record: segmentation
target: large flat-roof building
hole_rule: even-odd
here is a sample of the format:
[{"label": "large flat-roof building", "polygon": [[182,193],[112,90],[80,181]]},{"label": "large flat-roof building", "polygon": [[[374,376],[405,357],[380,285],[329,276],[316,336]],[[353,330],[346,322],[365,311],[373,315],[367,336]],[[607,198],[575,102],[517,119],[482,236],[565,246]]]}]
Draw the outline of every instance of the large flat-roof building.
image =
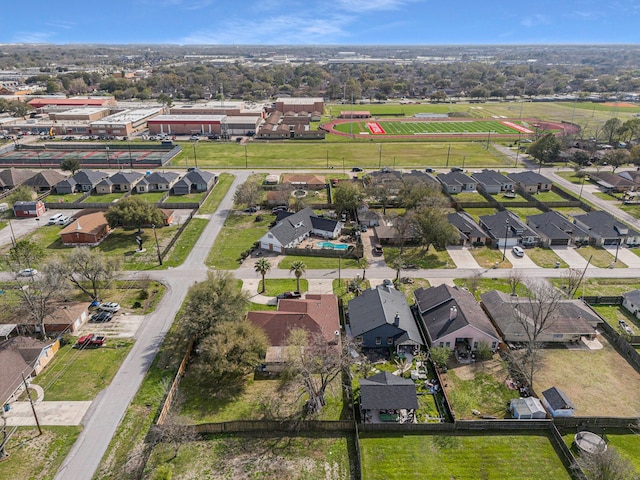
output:
[{"label": "large flat-roof building", "polygon": [[324,99],[320,97],[279,97],[275,103],[275,110],[282,113],[289,112],[306,112],[308,113],[319,112],[321,115],[324,110]]},{"label": "large flat-roof building", "polygon": [[126,136],[138,131],[146,129],[148,121],[162,113],[164,107],[150,107],[131,110],[127,110],[111,115],[90,123],[90,130],[92,134]]},{"label": "large flat-roof building", "polygon": [[38,109],[49,106],[66,107],[70,108],[83,107],[94,107],[115,106],[116,102],[115,98],[111,96],[86,96],[69,98],[61,96],[43,96],[45,97],[34,98],[27,103],[34,108]]},{"label": "large flat-roof building", "polygon": [[228,135],[245,135],[250,131],[255,132],[259,126],[262,120],[262,116],[242,116],[208,115],[204,114],[194,115],[184,115],[171,114],[167,115],[160,115],[147,122],[150,134],[166,133],[173,135],[188,135],[195,134],[199,135],[222,134],[222,124],[225,124]]},{"label": "large flat-roof building", "polygon": [[96,121],[110,115],[111,109],[107,107],[80,107],[76,108],[73,108],[69,110],[61,111],[49,112],[49,119],[57,122],[74,121]]},{"label": "large flat-roof building", "polygon": [[260,103],[256,103],[240,101],[210,101],[205,103],[185,104],[174,106],[170,109],[170,114],[181,115],[218,115],[241,116],[255,116],[264,117],[265,109],[265,105]]}]

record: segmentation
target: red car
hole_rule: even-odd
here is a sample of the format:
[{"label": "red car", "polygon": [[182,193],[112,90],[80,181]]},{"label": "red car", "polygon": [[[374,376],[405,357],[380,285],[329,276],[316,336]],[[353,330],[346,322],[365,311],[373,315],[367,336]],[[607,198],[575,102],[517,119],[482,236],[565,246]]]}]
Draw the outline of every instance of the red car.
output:
[{"label": "red car", "polygon": [[75,346],[79,348],[85,347],[96,347],[103,346],[106,342],[106,337],[102,335],[87,334],[78,338]]},{"label": "red car", "polygon": [[87,334],[78,338],[76,345],[78,347],[86,346],[90,344],[94,337],[94,334]]}]

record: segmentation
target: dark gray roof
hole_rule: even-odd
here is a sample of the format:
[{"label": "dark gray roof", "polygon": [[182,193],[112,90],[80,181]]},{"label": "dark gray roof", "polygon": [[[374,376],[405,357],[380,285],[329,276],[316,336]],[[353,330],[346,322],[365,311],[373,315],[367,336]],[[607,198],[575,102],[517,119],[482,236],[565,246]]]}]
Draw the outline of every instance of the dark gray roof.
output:
[{"label": "dark gray roof", "polygon": [[629,301],[634,304],[640,304],[640,289],[636,289],[623,294],[623,297]]},{"label": "dark gray roof", "polygon": [[496,171],[492,170],[485,169],[480,172],[474,172],[471,176],[479,183],[485,185],[496,185],[513,184],[512,180],[504,175]]},{"label": "dark gray roof", "polygon": [[102,186],[106,185],[109,186],[113,185],[113,181],[109,178],[106,178],[102,180],[96,185],[102,185]]},{"label": "dark gray roof", "polygon": [[113,184],[124,185],[129,185],[135,182],[143,176],[143,174],[139,172],[118,172],[109,178]]},{"label": "dark gray roof", "polygon": [[448,214],[448,222],[452,225],[467,238],[471,236],[478,237],[487,237],[488,235],[475,221],[467,212],[456,212]]},{"label": "dark gray roof", "polygon": [[550,184],[552,181],[546,177],[542,175],[535,172],[529,171],[523,171],[525,172],[510,173],[507,175],[512,181],[520,183],[524,185],[534,185],[546,183]]},{"label": "dark gray roof", "polygon": [[73,177],[69,177],[59,182],[54,187],[58,188],[62,186],[66,186],[75,187],[77,184]]},{"label": "dark gray roof", "polygon": [[313,228],[333,232],[338,223],[337,221],[318,217],[309,206],[299,212],[289,215],[279,221],[269,232],[283,245],[287,245],[297,238],[304,234],[310,232]]},{"label": "dark gray roof", "polygon": [[566,409],[575,409],[574,405],[562,391],[556,387],[553,387],[549,389],[542,392],[543,397],[544,397],[549,405],[553,410]]},{"label": "dark gray roof", "polygon": [[522,236],[528,236],[537,237],[537,234],[523,222],[520,219],[517,215],[507,210],[496,213],[492,215],[480,216],[479,218],[481,226],[485,228],[488,234],[494,239],[498,239],[505,238],[506,231],[506,222],[509,221],[509,238],[513,235]]},{"label": "dark gray roof", "polygon": [[[638,232],[628,227],[624,223],[619,221],[609,213],[602,211],[593,211],[586,214],[574,216],[575,221],[580,222],[587,226],[590,232],[604,238],[615,238],[621,236],[635,236],[640,235]],[[628,231],[628,233],[621,235],[620,231]]]},{"label": "dark gray roof", "polygon": [[[503,292],[492,290],[481,295],[481,301],[489,315],[506,340],[512,340],[512,336],[521,336],[523,341],[527,340],[526,331],[523,324],[518,319],[526,320],[527,313],[532,314],[536,304],[525,297],[513,297]],[[546,334],[573,334],[588,335],[593,333],[594,326],[602,322],[601,318],[597,315],[581,300],[566,299],[559,302],[556,307],[552,318],[544,330]]]},{"label": "dark gray roof", "polygon": [[[472,326],[499,341],[498,334],[485,313],[470,292],[443,284],[439,286],[426,289],[422,287],[414,291],[417,307],[432,342],[444,336],[454,332],[468,325]],[[450,319],[452,307],[458,309],[455,318]]]},{"label": "dark gray roof", "polygon": [[352,336],[356,337],[386,324],[393,325],[397,318],[398,335],[395,341],[396,346],[408,340],[416,344],[423,345],[424,343],[414,317],[404,294],[392,287],[378,286],[378,287],[365,290],[360,296],[356,297],[348,302],[350,327]]},{"label": "dark gray roof", "polygon": [[154,184],[171,184],[174,180],[178,178],[178,174],[174,172],[153,172],[150,174],[145,176],[139,183]]},{"label": "dark gray roof", "polygon": [[412,380],[403,378],[384,371],[366,379],[360,379],[360,404],[361,408],[366,410],[399,409],[418,409],[418,403],[415,384]]},{"label": "dark gray roof", "polygon": [[51,188],[61,181],[67,177],[54,170],[43,170],[25,181],[24,184],[28,186],[39,188]]},{"label": "dark gray roof", "polygon": [[199,185],[208,184],[216,175],[210,172],[197,169],[194,169],[186,174],[183,178],[186,178],[190,180],[192,184],[194,183]]},{"label": "dark gray roof", "polygon": [[85,185],[94,185],[104,178],[108,177],[108,173],[98,171],[94,171],[89,169],[84,169],[79,171],[72,177],[78,184]]},{"label": "dark gray roof", "polygon": [[437,178],[442,184],[447,185],[463,185],[471,183],[477,184],[478,183],[475,179],[468,176],[463,173],[464,172],[454,171],[455,172],[442,173],[438,174]]},{"label": "dark gray roof", "polygon": [[532,230],[541,234],[545,237],[552,239],[556,238],[569,239],[573,236],[588,236],[588,232],[573,223],[568,219],[558,212],[554,211],[550,211],[544,213],[527,217],[528,225]]}]

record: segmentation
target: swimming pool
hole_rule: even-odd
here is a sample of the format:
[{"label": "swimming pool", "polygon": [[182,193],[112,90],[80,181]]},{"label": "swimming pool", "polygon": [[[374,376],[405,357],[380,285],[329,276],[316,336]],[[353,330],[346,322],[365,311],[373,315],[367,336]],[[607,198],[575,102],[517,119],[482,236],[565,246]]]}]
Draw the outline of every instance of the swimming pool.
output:
[{"label": "swimming pool", "polygon": [[329,242],[318,242],[317,245],[321,248],[326,249],[341,250],[345,250],[349,248],[349,244],[336,244]]}]

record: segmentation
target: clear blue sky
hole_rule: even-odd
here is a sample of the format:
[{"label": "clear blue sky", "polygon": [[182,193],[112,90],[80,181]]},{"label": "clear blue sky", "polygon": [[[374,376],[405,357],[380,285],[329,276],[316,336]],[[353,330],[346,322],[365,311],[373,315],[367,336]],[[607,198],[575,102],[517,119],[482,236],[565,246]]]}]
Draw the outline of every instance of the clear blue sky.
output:
[{"label": "clear blue sky", "polygon": [[81,43],[262,44],[530,44],[640,43],[640,0],[334,0],[113,0],[109,2],[66,0],[5,0],[0,11],[0,43]]}]

